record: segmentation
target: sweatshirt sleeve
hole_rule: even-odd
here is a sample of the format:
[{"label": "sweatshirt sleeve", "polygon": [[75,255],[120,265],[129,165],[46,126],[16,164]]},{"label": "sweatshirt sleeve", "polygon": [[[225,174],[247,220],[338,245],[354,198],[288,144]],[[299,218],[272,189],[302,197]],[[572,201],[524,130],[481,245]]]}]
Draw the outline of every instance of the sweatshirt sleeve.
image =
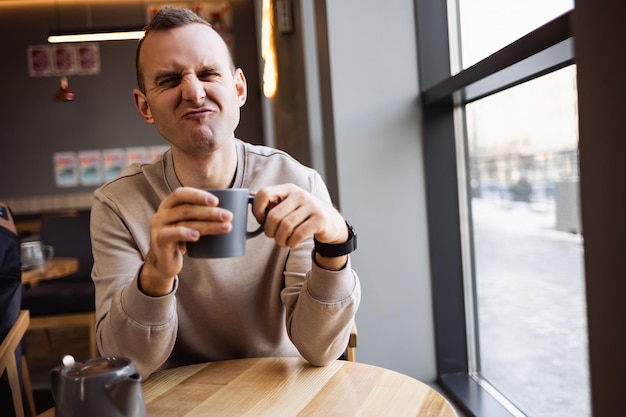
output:
[{"label": "sweatshirt sleeve", "polygon": [[320,268],[312,259],[312,268],[306,275],[304,282],[286,274],[286,287],[282,293],[282,299],[286,308],[287,322],[287,331],[290,338],[302,356],[313,365],[324,366],[337,359],[346,349],[352,325],[360,300],[360,285],[357,275],[351,268],[350,261],[341,271],[330,271]]},{"label": "sweatshirt sleeve", "polygon": [[168,295],[161,297],[150,297],[139,291],[138,276],[145,257],[140,249],[142,242],[137,242],[121,215],[115,210],[115,206],[101,194],[96,193],[91,213],[91,232],[94,257],[94,267],[92,273],[96,294],[96,331],[98,347],[101,355],[123,356],[132,359],[136,367],[144,378],[159,368],[169,356],[174,346],[178,328],[175,296],[178,280],[173,291]]},{"label": "sweatshirt sleeve", "polygon": [[[316,264],[313,248],[313,239],[311,238],[290,252],[285,272],[285,288],[280,295],[286,310],[286,321],[288,335],[302,356],[313,365],[324,366],[337,359],[346,349],[352,326],[360,301],[361,293],[360,283],[357,274],[353,271],[350,256],[344,268],[338,271],[325,270]],[[317,197],[331,203],[330,197],[326,187],[318,173],[313,178],[312,191]]]}]

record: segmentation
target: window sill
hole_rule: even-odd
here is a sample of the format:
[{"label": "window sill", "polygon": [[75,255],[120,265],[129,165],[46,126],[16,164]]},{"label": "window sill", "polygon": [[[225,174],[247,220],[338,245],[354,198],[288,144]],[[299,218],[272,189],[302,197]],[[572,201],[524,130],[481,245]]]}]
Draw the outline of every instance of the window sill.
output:
[{"label": "window sill", "polygon": [[518,413],[509,410],[474,378],[467,374],[444,374],[439,377],[438,384],[456,407],[468,417],[511,417],[524,414],[517,412]]}]

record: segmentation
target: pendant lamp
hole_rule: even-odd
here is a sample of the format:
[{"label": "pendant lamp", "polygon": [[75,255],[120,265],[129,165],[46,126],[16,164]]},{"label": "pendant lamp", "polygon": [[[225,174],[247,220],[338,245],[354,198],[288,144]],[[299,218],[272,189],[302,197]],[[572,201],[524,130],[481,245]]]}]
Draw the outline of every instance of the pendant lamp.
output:
[{"label": "pendant lamp", "polygon": [[66,76],[62,76],[60,80],[60,88],[54,96],[54,100],[58,101],[69,102],[73,101],[75,99],[75,95],[69,88],[68,80]]}]

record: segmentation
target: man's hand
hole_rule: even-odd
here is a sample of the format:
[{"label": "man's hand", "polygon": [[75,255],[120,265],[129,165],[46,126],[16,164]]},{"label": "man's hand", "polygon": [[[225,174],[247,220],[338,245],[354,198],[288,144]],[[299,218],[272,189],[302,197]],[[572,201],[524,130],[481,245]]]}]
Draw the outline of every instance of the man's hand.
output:
[{"label": "man's hand", "polygon": [[186,251],[186,242],[197,241],[201,235],[229,233],[232,228],[232,213],[228,210],[217,207],[218,199],[208,192],[190,187],[182,187],[177,189],[162,201],[157,211],[151,220],[150,241],[150,247],[146,260],[140,274],[140,284],[143,292],[152,296],[160,296],[165,295],[172,291],[175,276],[179,273],[183,265],[183,256]]},{"label": "man's hand", "polygon": [[[342,215],[331,205],[299,187],[293,184],[284,184],[260,189],[255,196],[253,206],[253,214],[259,222],[265,221],[264,231],[267,236],[274,239],[279,246],[294,248],[307,238],[313,236],[321,243],[336,244],[345,242],[349,236],[347,225]],[[346,255],[334,258],[325,258],[316,253],[316,261],[321,267],[331,270],[338,270],[343,268],[348,260]]]}]

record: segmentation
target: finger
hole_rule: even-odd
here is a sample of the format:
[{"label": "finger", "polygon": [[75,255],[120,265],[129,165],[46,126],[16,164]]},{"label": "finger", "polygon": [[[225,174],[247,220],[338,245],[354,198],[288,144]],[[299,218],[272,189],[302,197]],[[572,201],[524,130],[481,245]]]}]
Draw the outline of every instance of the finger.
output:
[{"label": "finger", "polygon": [[257,191],[254,198],[252,210],[254,217],[260,222],[264,222],[267,212],[287,198],[293,191],[295,185],[291,184],[282,184],[263,188]]},{"label": "finger", "polygon": [[[176,234],[181,240],[188,241],[194,240],[195,236],[194,232],[201,234],[211,234],[228,233],[232,228],[233,213],[228,210],[215,206],[217,199],[213,200],[214,196],[210,196],[210,200],[200,200],[203,204],[198,204],[183,202],[185,198],[190,198],[194,201],[199,201],[194,199],[197,193],[193,192],[184,196],[182,192],[174,198],[163,203],[153,218],[153,230],[167,229],[174,226],[185,228],[181,232]],[[171,206],[172,203],[175,199],[180,204]],[[207,201],[210,205],[203,205]]]},{"label": "finger", "polygon": [[190,187],[180,187],[176,189],[162,201],[160,206],[165,209],[170,209],[185,204],[207,206],[217,206],[218,202],[217,197],[207,191]]},{"label": "finger", "polygon": [[229,233],[232,229],[232,213],[229,212],[229,216],[228,220],[189,220],[182,222],[178,223],[179,227],[183,227],[197,232],[201,235],[216,234],[220,234]]},{"label": "finger", "polygon": [[282,219],[276,233],[275,240],[282,246],[294,248],[296,247],[306,239],[312,236],[317,227],[317,216],[312,215],[304,216],[304,210],[298,210]]},{"label": "finger", "polygon": [[233,213],[226,209],[218,207],[210,207],[194,205],[183,205],[172,209],[176,213],[172,215],[171,224],[175,223],[182,226],[190,227],[194,227],[203,222],[214,222],[218,223],[225,222],[231,222],[233,218]]},{"label": "finger", "polygon": [[[287,217],[296,211],[300,207],[297,200],[288,198],[277,203],[273,203],[266,208],[268,209],[265,214],[265,231],[267,236],[275,238],[282,222],[282,228],[294,228],[300,220],[301,222],[305,216],[300,214],[298,221],[298,217],[293,217],[289,219]],[[283,237],[285,232],[283,231]]]},{"label": "finger", "polygon": [[159,229],[156,234],[156,243],[159,248],[165,252],[169,252],[178,249],[179,242],[193,241],[197,240],[200,235],[198,231],[192,228],[186,227],[179,224],[172,224]]},{"label": "finger", "polygon": [[287,246],[294,248],[319,230],[323,217],[316,204],[310,199],[302,201],[290,198],[282,202],[268,213],[268,218],[266,221],[266,228],[279,245],[284,247]]}]

